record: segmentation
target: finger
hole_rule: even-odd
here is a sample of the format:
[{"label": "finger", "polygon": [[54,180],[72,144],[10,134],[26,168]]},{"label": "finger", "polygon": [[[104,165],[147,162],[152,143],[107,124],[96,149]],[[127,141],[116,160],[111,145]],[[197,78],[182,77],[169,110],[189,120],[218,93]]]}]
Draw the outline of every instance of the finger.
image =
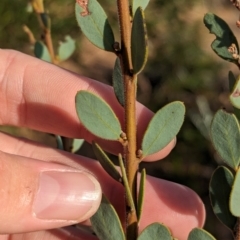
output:
[{"label": "finger", "polygon": [[[98,139],[86,130],[80,123],[77,116],[75,108],[75,96],[78,90],[87,90],[97,94],[106,100],[114,110],[121,122],[123,123],[123,109],[117,101],[113,93],[112,88],[99,82],[71,73],[58,67],[29,56],[14,51],[6,50],[0,50],[0,105],[1,109],[0,118],[0,124],[6,124],[27,127],[38,130],[57,134],[73,138],[83,138],[90,142],[94,140],[100,141],[102,146],[108,151],[116,154],[122,150],[121,145],[115,142],[111,142]],[[142,137],[149,122],[153,115],[153,113],[142,105],[137,103],[137,118],[138,130],[137,132],[140,145]],[[166,156],[171,150],[174,145],[174,139],[166,148],[149,158],[151,160],[157,160]]]},{"label": "finger", "polygon": [[91,240],[98,240],[95,236],[88,234],[80,230],[75,227],[65,227],[65,228],[46,230],[48,231],[38,231],[34,232],[17,234],[7,235],[0,235],[0,240],[10,240],[8,239],[15,240],[42,240]]},{"label": "finger", "polygon": [[[142,219],[140,222],[140,231],[150,223],[155,222],[159,222],[163,223],[170,228],[174,236],[181,240],[181,239],[185,240],[193,227],[202,227],[205,220],[205,211],[204,206],[197,194],[187,187],[174,183],[151,177],[148,177],[146,182],[145,191],[145,196],[143,208]],[[121,185],[115,182],[99,165],[96,161],[91,161],[86,158],[46,147],[39,144],[34,144],[29,141],[20,141],[12,137],[0,134],[0,142],[3,142],[0,147],[13,154],[19,154],[28,157],[39,159],[43,161],[50,161],[65,164],[75,168],[79,168],[79,162],[81,167],[85,167],[86,169],[90,169],[100,182],[103,191],[118,211],[122,219],[125,219],[123,214],[124,204],[124,191]],[[7,146],[4,142],[8,142],[12,148]]]},{"label": "finger", "polygon": [[0,213],[0,234],[29,232],[38,230],[55,228],[77,223],[86,220],[94,214],[98,207],[101,200],[101,188],[94,176],[78,165],[78,169],[72,168],[65,165],[41,161],[31,158],[11,154],[0,151],[0,187],[1,193],[0,204],[2,207]]}]

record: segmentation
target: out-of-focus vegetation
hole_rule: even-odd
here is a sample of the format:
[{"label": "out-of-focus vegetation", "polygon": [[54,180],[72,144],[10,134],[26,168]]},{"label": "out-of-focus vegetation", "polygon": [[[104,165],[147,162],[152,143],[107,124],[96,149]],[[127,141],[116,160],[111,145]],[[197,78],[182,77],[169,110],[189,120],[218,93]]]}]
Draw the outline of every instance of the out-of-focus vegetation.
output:
[{"label": "out-of-focus vegetation", "polygon": [[[215,217],[210,205],[208,193],[209,179],[216,166],[216,161],[220,161],[208,140],[207,129],[211,113],[222,107],[229,109],[227,81],[227,74],[231,67],[228,63],[218,60],[211,51],[210,46],[213,36],[209,35],[202,22],[203,14],[210,10],[215,12],[224,10],[229,15],[234,11],[229,1],[212,1],[196,0],[192,1],[184,0],[173,1],[163,0],[152,0],[146,10],[146,15],[149,38],[149,46],[150,54],[146,69],[139,79],[138,100],[154,111],[155,111],[165,104],[174,100],[180,100],[185,103],[187,110],[186,120],[178,136],[177,144],[174,150],[165,160],[154,163],[142,165],[148,168],[147,172],[156,176],[183,184],[188,186],[198,193],[206,205],[207,217],[205,228],[220,240],[232,239],[230,233]],[[96,48],[84,38],[76,24],[74,13],[74,0],[46,0],[45,4],[49,11],[52,22],[52,34],[55,47],[59,40],[63,40],[65,35],[71,35],[77,42],[77,50],[71,59],[61,65],[65,68],[109,84],[111,83],[111,73],[115,58],[113,54],[102,51]],[[0,48],[6,48],[15,49],[33,56],[33,51],[30,46],[27,35],[22,31],[22,25],[26,24],[33,32],[36,38],[41,39],[38,22],[35,15],[26,11],[27,1],[17,1],[0,0]],[[115,14],[116,10],[115,1],[98,0],[106,10],[110,18],[110,22],[114,27],[118,27],[117,19]],[[85,143],[85,148],[81,149],[80,153],[89,155],[88,150],[89,146]],[[198,105],[205,104],[203,108],[203,115],[199,114]],[[230,25],[236,20],[230,18]],[[210,113],[207,108],[209,103]]]}]

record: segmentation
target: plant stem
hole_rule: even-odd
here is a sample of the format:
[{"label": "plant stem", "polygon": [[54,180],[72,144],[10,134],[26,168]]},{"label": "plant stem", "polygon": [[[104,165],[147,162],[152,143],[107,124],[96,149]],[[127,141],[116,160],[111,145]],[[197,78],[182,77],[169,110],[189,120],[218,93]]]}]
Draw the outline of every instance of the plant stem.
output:
[{"label": "plant stem", "polygon": [[125,131],[127,138],[128,143],[124,150],[125,166],[130,190],[135,206],[135,210],[130,210],[130,207],[126,199],[127,225],[126,234],[128,240],[133,240],[137,239],[138,232],[137,215],[136,211],[137,205],[137,177],[138,167],[139,163],[136,157],[136,148],[137,144],[136,137],[136,109],[135,105],[136,99],[135,100],[136,90],[136,77],[132,73],[131,46],[131,18],[129,8],[129,4],[128,0],[118,0],[119,19],[121,35],[121,47],[120,56],[123,73],[125,93]]}]

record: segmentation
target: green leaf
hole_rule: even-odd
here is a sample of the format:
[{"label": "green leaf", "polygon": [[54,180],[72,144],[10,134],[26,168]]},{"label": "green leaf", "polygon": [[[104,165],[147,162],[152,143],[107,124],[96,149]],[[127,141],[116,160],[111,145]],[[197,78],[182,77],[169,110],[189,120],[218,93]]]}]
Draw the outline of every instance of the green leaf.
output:
[{"label": "green leaf", "polygon": [[235,169],[238,167],[240,160],[240,139],[239,124],[237,119],[234,114],[230,114],[222,110],[219,110],[215,115],[212,122],[211,129],[211,136],[214,147],[218,153],[222,158],[231,168]]},{"label": "green leaf", "polygon": [[65,36],[65,40],[64,42],[60,42],[60,44],[58,50],[58,56],[61,61],[63,61],[67,59],[72,55],[76,48],[75,40],[74,40],[69,36]]},{"label": "green leaf", "polygon": [[231,93],[229,97],[232,104],[235,108],[240,109],[240,77],[239,75],[236,81],[235,79],[235,83],[232,89]]},{"label": "green leaf", "polygon": [[46,13],[40,13],[40,17],[45,28],[46,27],[48,29],[52,28],[51,27],[51,20],[48,14]]},{"label": "green leaf", "polygon": [[136,11],[136,12],[133,19],[132,32],[131,45],[132,61],[134,74],[136,74],[140,73],[143,69],[147,61],[148,52],[147,39],[147,32],[145,20],[144,16],[144,12],[140,6]]},{"label": "green leaf", "polygon": [[141,232],[141,233],[137,239],[138,240],[161,240],[159,239],[166,240],[172,240],[172,237],[169,229],[165,226],[159,223],[153,223],[149,225]]},{"label": "green leaf", "polygon": [[83,145],[84,143],[84,139],[73,139],[72,148],[71,152],[74,153],[78,151]]},{"label": "green leaf", "polygon": [[233,58],[231,53],[227,49],[233,44],[235,44],[239,53],[239,49],[237,40],[233,33],[225,21],[219,17],[211,13],[207,13],[204,17],[204,23],[209,30],[211,34],[212,32],[216,37],[217,38],[213,41],[211,46],[214,51],[217,55],[225,60],[232,62],[238,65],[238,60]]},{"label": "green leaf", "polygon": [[230,170],[225,167],[221,166],[216,169],[213,174],[211,178],[209,191],[210,193],[210,198],[214,213],[223,224],[224,224],[232,230],[234,228],[237,219],[233,216],[232,215],[229,208],[229,199],[234,179],[234,177]]},{"label": "green leaf", "polygon": [[179,131],[183,123],[185,112],[185,108],[183,102],[175,101],[165,106],[156,113],[153,117],[148,126],[143,138],[142,145],[143,157],[157,152],[164,148],[176,135]]},{"label": "green leaf", "polygon": [[121,67],[120,60],[118,57],[115,62],[115,66],[114,67],[112,79],[113,81],[113,86],[115,94],[119,102],[122,106],[124,106],[125,100],[124,88],[123,79],[122,71]]},{"label": "green leaf", "polygon": [[77,2],[75,5],[75,13],[78,25],[79,25],[81,29],[84,34],[88,39],[91,42],[96,46],[104,50],[109,51],[114,51],[113,45],[115,41],[114,42],[114,37],[113,32],[110,25],[109,24],[107,17],[103,9],[100,5],[96,0],[90,0],[87,5],[87,9],[84,10]]},{"label": "green leaf", "polygon": [[147,6],[149,2],[149,0],[133,0],[132,9],[133,15],[134,15],[138,7],[141,7],[144,11]]},{"label": "green leaf", "polygon": [[76,96],[75,100],[76,104],[76,108],[77,114],[81,122],[90,132],[99,137],[104,139],[111,140],[119,140],[121,132],[121,126],[119,121],[114,113],[108,104],[101,98],[94,94],[87,91],[79,91]]},{"label": "green leaf", "polygon": [[140,221],[141,217],[142,211],[144,200],[145,186],[146,174],[146,170],[144,169],[142,169],[140,183],[138,197],[137,210],[138,222]]},{"label": "green leaf", "polygon": [[129,185],[127,176],[125,167],[123,161],[122,156],[119,152],[118,156],[119,164],[121,170],[123,182],[124,184],[126,197],[128,204],[129,208],[130,206],[130,211],[135,211],[135,206]]},{"label": "green leaf", "polygon": [[237,217],[240,217],[240,206],[239,208],[240,200],[240,169],[238,169],[238,170],[235,177],[231,192],[230,196],[230,200],[229,204],[230,206],[230,210],[233,215]]},{"label": "green leaf", "polygon": [[116,167],[109,158],[103,150],[97,143],[93,141],[92,144],[92,145],[95,155],[106,172],[114,179],[119,182],[122,182],[122,178],[120,174],[116,168]]},{"label": "green leaf", "polygon": [[97,211],[90,219],[94,232],[95,232],[100,240],[124,240],[126,239],[118,216],[115,210],[105,196],[102,196],[102,201],[98,210]]},{"label": "green leaf", "polygon": [[39,41],[36,41],[35,45],[34,46],[34,53],[36,57],[47,62],[51,62],[51,57],[48,50],[46,46],[43,42]]},{"label": "green leaf", "polygon": [[194,228],[190,233],[188,237],[188,240],[216,240],[212,235],[203,229],[199,228]]}]

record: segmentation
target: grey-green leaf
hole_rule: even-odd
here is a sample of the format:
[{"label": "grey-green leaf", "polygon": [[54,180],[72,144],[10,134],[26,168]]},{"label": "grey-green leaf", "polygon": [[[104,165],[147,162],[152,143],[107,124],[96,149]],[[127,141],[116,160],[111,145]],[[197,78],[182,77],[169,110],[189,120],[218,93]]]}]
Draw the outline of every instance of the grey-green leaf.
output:
[{"label": "grey-green leaf", "polygon": [[139,189],[138,198],[137,209],[138,223],[141,219],[141,217],[143,206],[144,200],[145,186],[146,174],[146,170],[144,169],[142,169],[141,174]]},{"label": "grey-green leaf", "polygon": [[119,102],[122,106],[124,106],[125,100],[124,87],[123,80],[123,76],[121,67],[120,60],[118,57],[115,62],[115,66],[114,67],[112,79],[113,81],[113,86],[115,94]]},{"label": "grey-green leaf", "polygon": [[235,169],[238,167],[240,160],[240,139],[239,124],[237,119],[235,115],[233,114],[228,113],[222,110],[219,110],[215,115],[212,122],[211,129],[211,136],[214,147],[218,153],[222,158],[231,168]]},{"label": "grey-green leaf", "polygon": [[126,171],[122,157],[122,156],[119,152],[118,156],[119,164],[121,170],[123,182],[124,184],[126,197],[129,208],[130,206],[130,211],[135,211],[135,206],[131,192],[129,185],[127,176]]},{"label": "grey-green leaf", "polygon": [[96,46],[104,50],[109,51],[114,51],[113,45],[114,43],[114,37],[112,29],[109,23],[106,15],[103,9],[99,3],[95,0],[89,0],[86,9],[82,8],[78,3],[76,3],[75,8],[75,13],[77,21],[77,22],[85,36]]},{"label": "grey-green leaf", "polygon": [[212,235],[203,229],[199,228],[194,228],[190,233],[188,237],[188,240],[216,240]]},{"label": "grey-green leaf", "polygon": [[103,99],[96,95],[87,91],[79,91],[76,96],[75,101],[77,114],[81,122],[90,132],[99,137],[104,139],[111,140],[119,140],[121,132],[121,127],[120,123],[112,109],[110,107]]},{"label": "grey-green leaf", "polygon": [[162,224],[158,223],[153,223],[149,225],[148,225],[141,233],[137,239],[138,240],[157,240],[161,239],[166,240],[172,240],[171,232],[170,231],[167,227]]},{"label": "grey-green leaf", "polygon": [[134,16],[133,21],[132,32],[131,45],[132,61],[134,74],[136,74],[140,73],[143,69],[147,61],[148,52],[147,39],[147,32],[145,20],[144,13],[141,7],[138,7]]},{"label": "grey-green leaf", "polygon": [[75,40],[73,39],[69,36],[65,36],[65,40],[64,42],[60,42],[60,44],[58,50],[58,56],[61,61],[63,61],[67,59],[72,55],[76,48]]},{"label": "grey-green leaf", "polygon": [[221,222],[227,226],[231,231],[234,227],[237,219],[231,213],[229,207],[229,199],[234,179],[234,177],[231,171],[225,167],[221,166],[216,169],[213,174],[211,178],[209,190],[211,203],[215,214]]},{"label": "grey-green leaf", "polygon": [[34,46],[34,53],[36,57],[47,62],[51,62],[51,57],[49,53],[48,49],[44,43],[40,41],[36,41],[35,45]]},{"label": "grey-green leaf", "polygon": [[229,204],[230,206],[230,210],[233,215],[237,217],[240,217],[240,206],[239,208],[240,200],[240,169],[238,169],[238,170],[235,177],[232,189],[231,191]]},{"label": "grey-green leaf", "polygon": [[71,152],[74,153],[78,151],[83,145],[84,143],[84,139],[73,139],[72,147]]},{"label": "grey-green leaf", "polygon": [[49,16],[49,14],[45,13],[40,13],[40,17],[45,28],[50,29],[51,27],[51,20]]},{"label": "grey-green leaf", "polygon": [[120,174],[116,168],[116,167],[109,158],[103,150],[96,142],[92,142],[92,145],[95,155],[99,161],[102,166],[109,175],[114,179],[119,182],[122,182],[122,178]]},{"label": "grey-green leaf", "polygon": [[147,6],[149,2],[149,0],[133,0],[132,9],[133,15],[134,15],[138,7],[141,7],[144,11]]},{"label": "grey-green leaf", "polygon": [[238,60],[233,58],[232,54],[228,51],[228,48],[233,44],[235,44],[239,53],[239,49],[237,40],[233,33],[225,21],[219,17],[211,13],[207,13],[204,17],[204,23],[206,26],[210,31],[210,33],[213,33],[216,37],[216,38],[212,43],[212,48],[217,55],[226,60],[234,63],[238,65]]},{"label": "grey-green leaf", "polygon": [[178,101],[175,101],[165,106],[156,113],[153,117],[148,126],[143,138],[142,145],[143,157],[157,152],[164,148],[176,135],[179,131],[183,123],[184,119],[185,111],[185,107],[183,103]]},{"label": "grey-green leaf", "polygon": [[94,231],[100,240],[124,240],[126,239],[118,216],[115,210],[105,196],[103,196],[102,199],[100,206],[96,213],[91,217],[91,223]]}]

